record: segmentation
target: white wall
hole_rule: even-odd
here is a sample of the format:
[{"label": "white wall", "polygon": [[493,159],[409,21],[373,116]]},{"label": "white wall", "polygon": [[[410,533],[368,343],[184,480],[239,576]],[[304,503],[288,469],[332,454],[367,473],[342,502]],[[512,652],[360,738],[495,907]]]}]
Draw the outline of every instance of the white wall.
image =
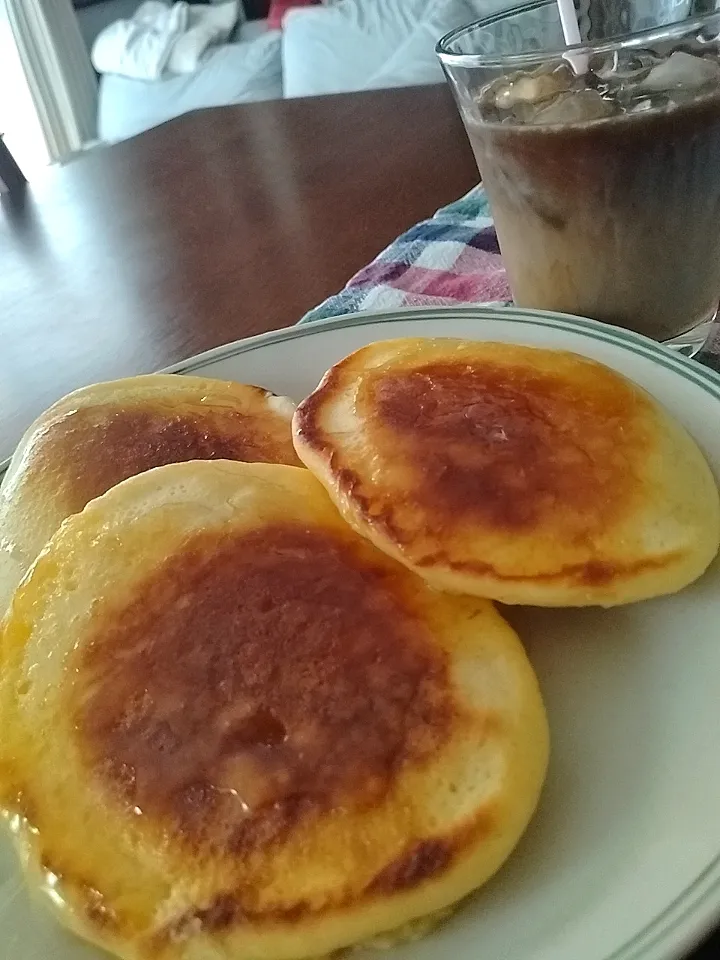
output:
[{"label": "white wall", "polygon": [[41,127],[51,160],[66,161],[96,137],[97,109],[97,82],[71,0],[0,0],[4,4],[5,12]]},{"label": "white wall", "polygon": [[0,130],[8,147],[26,176],[31,179],[51,161],[48,149],[20,61],[13,36],[8,23],[5,0],[0,0]]}]

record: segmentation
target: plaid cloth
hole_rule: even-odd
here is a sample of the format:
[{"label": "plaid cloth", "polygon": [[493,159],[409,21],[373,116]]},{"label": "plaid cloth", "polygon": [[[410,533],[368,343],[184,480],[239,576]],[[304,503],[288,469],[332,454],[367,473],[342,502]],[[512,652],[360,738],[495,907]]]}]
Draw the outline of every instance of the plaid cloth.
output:
[{"label": "plaid cloth", "polygon": [[461,199],[441,209],[430,219],[420,222],[398,238],[371,263],[356,274],[342,291],[308,313],[300,322],[306,322],[359,311],[390,309],[402,306],[430,306],[466,303],[510,302],[510,293],[485,192],[477,186]]},{"label": "plaid cloth", "polygon": [[[306,314],[299,322],[308,322],[356,312],[398,308],[405,306],[431,306],[476,303],[511,304],[511,297],[487,200],[483,189],[479,185],[462,198],[439,210],[432,218],[419,223],[404,233],[350,280],[343,290]],[[695,359],[720,371],[720,324],[716,324],[711,336]]]}]

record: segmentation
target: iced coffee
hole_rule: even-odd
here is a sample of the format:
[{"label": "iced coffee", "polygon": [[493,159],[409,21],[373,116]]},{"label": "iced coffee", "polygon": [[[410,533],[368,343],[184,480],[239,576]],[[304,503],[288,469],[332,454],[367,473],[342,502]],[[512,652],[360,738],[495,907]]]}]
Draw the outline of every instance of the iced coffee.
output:
[{"label": "iced coffee", "polygon": [[717,37],[599,53],[559,57],[533,69],[510,72],[470,88],[459,104],[490,201],[513,295],[518,305],[575,313],[627,327],[666,340],[713,316],[720,296],[720,46]]}]

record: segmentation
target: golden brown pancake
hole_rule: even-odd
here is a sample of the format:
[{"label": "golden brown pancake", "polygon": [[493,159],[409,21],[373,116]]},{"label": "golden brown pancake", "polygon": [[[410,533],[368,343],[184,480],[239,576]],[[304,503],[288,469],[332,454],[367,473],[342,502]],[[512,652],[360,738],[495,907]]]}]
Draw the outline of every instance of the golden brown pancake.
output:
[{"label": "golden brown pancake", "polygon": [[29,428],[20,443],[0,487],[0,611],[4,608],[16,583],[63,520],[124,479],[151,468],[170,463],[199,459],[223,459],[300,464],[292,445],[290,425],[294,404],[259,387],[205,378],[160,374],[136,377],[92,385],[73,392],[52,406]]},{"label": "golden brown pancake", "polygon": [[0,790],[30,883],[42,888],[66,925],[127,960],[282,960],[325,955],[336,948],[400,930],[400,937],[417,933],[497,870],[517,842],[535,807],[547,764],[547,725],[535,676],[516,635],[487,601],[440,594],[350,530],[309,471],[280,465],[196,462],[162,467],[122,482],[63,524],[15,594],[3,626],[0,678]]},{"label": "golden brown pancake", "polygon": [[295,413],[294,430],[297,453],[325,486],[347,521],[359,532],[440,589],[485,596],[511,604],[558,605],[614,605],[676,591],[701,575],[717,552],[720,539],[720,512],[717,487],[704,457],[691,437],[649,394],[610,368],[572,353],[507,344],[441,339],[401,339],[369,344],[335,365]]}]

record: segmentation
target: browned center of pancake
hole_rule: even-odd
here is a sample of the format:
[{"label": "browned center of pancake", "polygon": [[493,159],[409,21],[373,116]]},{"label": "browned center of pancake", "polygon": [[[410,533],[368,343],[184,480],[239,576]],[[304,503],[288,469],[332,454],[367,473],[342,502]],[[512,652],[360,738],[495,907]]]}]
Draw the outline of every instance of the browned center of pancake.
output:
[{"label": "browned center of pancake", "polygon": [[370,403],[390,435],[389,449],[402,456],[418,475],[415,494],[430,510],[458,517],[468,513],[498,528],[531,528],[557,508],[583,515],[588,526],[607,520],[628,504],[636,487],[633,465],[645,446],[640,430],[633,422],[633,413],[642,400],[618,378],[597,370],[577,382],[520,368],[489,364],[471,366],[457,363],[437,363],[407,372],[381,376],[370,386]]},{"label": "browned center of pancake", "polygon": [[100,778],[112,783],[132,809],[173,822],[189,841],[215,843],[239,854],[281,839],[302,818],[340,804],[373,805],[385,796],[403,763],[424,758],[449,735],[450,705],[445,661],[422,624],[409,615],[393,590],[394,573],[362,563],[350,545],[336,537],[294,526],[279,526],[219,540],[213,535],[200,536],[141,585],[131,605],[105,613],[94,626],[96,636],[78,664],[85,680],[76,710],[79,738]]},{"label": "browned center of pancake", "polygon": [[[52,446],[53,470],[62,467],[62,480],[68,511],[80,511],[89,500],[102,494],[121,481],[155,467],[192,460],[230,459],[251,462],[297,462],[292,449],[289,425],[286,439],[273,434],[260,421],[231,409],[214,408],[190,412],[144,406],[120,408],[108,405],[77,409],[54,424],[47,437]],[[43,457],[41,442],[34,455]]]}]

